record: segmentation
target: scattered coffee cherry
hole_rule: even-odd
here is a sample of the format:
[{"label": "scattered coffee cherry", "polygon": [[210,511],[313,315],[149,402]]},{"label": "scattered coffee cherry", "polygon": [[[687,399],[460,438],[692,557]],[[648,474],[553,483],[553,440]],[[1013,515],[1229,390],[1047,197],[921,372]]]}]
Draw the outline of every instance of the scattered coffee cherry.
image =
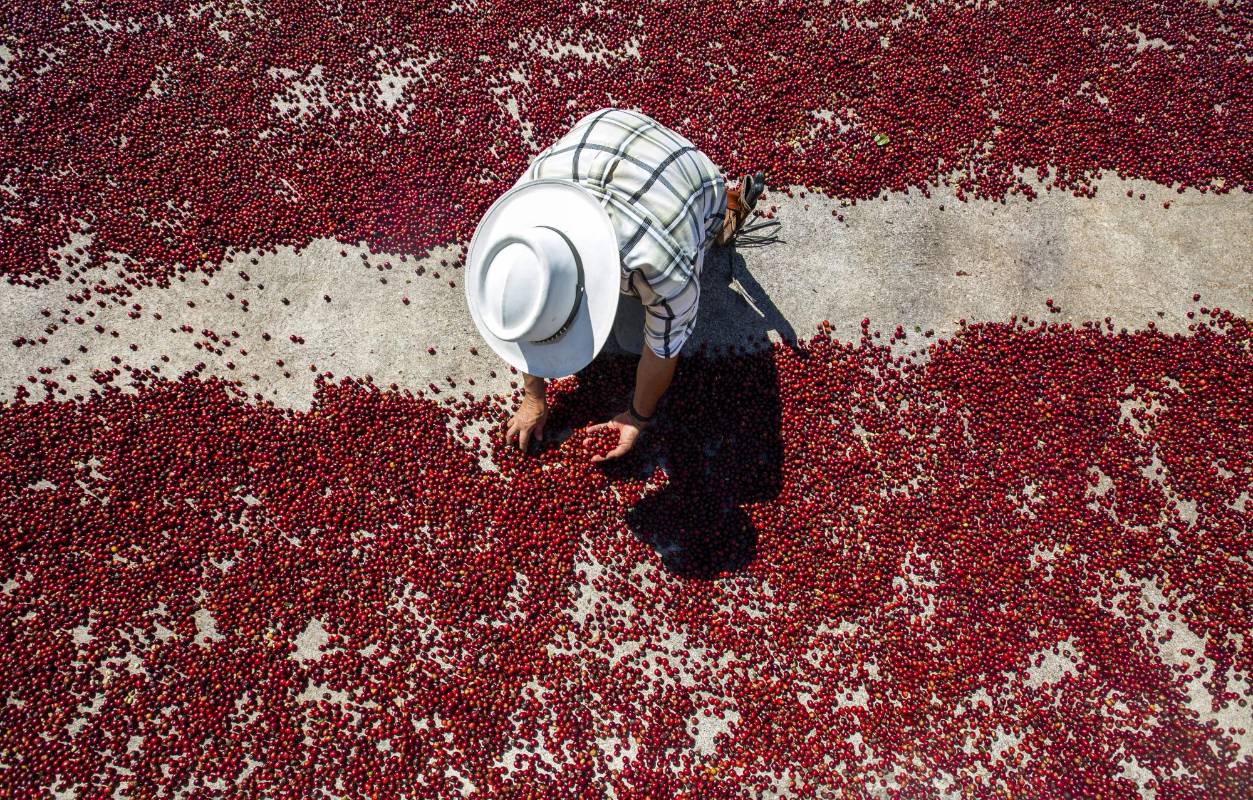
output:
[{"label": "scattered coffee cherry", "polygon": [[[548,442],[524,456],[503,441],[509,398],[442,398],[434,383],[417,393],[319,373],[310,409],[281,411],[214,379],[173,381],[136,369],[137,392],[95,391],[74,403],[48,378],[45,401],[0,407],[0,431],[13,487],[0,614],[16,621],[0,661],[8,751],[25,766],[9,780],[17,797],[71,782],[100,793],[139,776],[159,795],[192,781],[258,794],[281,782],[324,795],[352,775],[365,793],[385,796],[461,774],[490,797],[518,782],[495,764],[543,746],[558,759],[528,779],[541,795],[559,785],[626,796],[760,796],[780,784],[861,795],[890,774],[919,797],[931,790],[931,764],[970,796],[1125,797],[1125,765],[1173,796],[1243,796],[1238,739],[1253,655],[1238,644],[1253,633],[1253,545],[1246,494],[1253,471],[1248,321],[1207,306],[1186,336],[1029,322],[965,324],[954,338],[927,342],[927,360],[903,361],[865,325],[858,343],[838,343],[824,324],[813,339],[756,353],[688,355],[654,423],[619,465],[592,465],[589,455],[617,444],[612,429],[587,450],[585,429],[618,413],[633,384],[631,358],[599,359],[578,376],[549,384]],[[1014,743],[993,762],[970,739]],[[692,747],[702,724],[719,726],[707,750]]]},{"label": "scattered coffee cherry", "polygon": [[[794,347],[686,358],[657,422],[618,468],[594,468],[574,442],[523,456],[482,430],[502,431],[517,395],[480,399],[317,374],[312,408],[283,411],[225,381],[125,367],[136,391],[119,392],[122,361],[85,396],[33,374],[0,416],[6,498],[0,563],[0,685],[7,796],[193,794],[418,796],[930,796],[941,783],[957,797],[1125,797],[1143,787],[1160,798],[1248,796],[1244,734],[1252,605],[1249,323],[1208,307],[1190,314],[1190,336],[1022,321],[966,324],[952,339],[926,342],[924,361],[900,361],[865,320],[857,344],[837,344],[825,328]],[[964,201],[1060,190],[1091,197],[1099,170],[1218,193],[1250,190],[1247,60],[1229,12],[1194,3],[933,5],[911,17],[885,5],[738,8],[733,21],[761,45],[735,63],[736,102],[728,104],[725,50],[742,41],[703,8],[606,2],[575,19],[466,5],[357,8],[351,18],[321,10],[191,13],[177,3],[120,1],[95,23],[48,4],[23,4],[8,27],[0,138],[21,144],[7,166],[0,274],[26,284],[61,278],[91,290],[170,283],[240,256],[326,237],[419,256],[450,241],[466,245],[477,221],[542,146],[603,105],[636,107],[689,135],[730,175],[764,167],[772,184],[863,201],[944,181]],[[609,359],[551,387],[549,437],[580,430],[621,410],[633,365]],[[575,32],[604,58],[551,54]],[[517,71],[529,77],[514,93],[525,127],[500,102]],[[416,41],[439,56],[431,70],[405,55]],[[819,118],[833,97],[871,99]],[[401,92],[383,103],[379,75]],[[95,315],[60,310],[59,325]],[[90,240],[62,255],[68,235]]]}]

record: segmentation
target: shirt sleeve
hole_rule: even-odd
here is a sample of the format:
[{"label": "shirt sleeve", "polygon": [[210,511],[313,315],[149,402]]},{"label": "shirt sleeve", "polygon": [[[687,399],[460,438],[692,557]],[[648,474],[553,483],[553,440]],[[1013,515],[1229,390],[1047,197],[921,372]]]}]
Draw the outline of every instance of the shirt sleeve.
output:
[{"label": "shirt sleeve", "polygon": [[699,282],[694,275],[673,298],[665,298],[659,295],[642,279],[634,282],[645,309],[644,336],[647,346],[660,358],[667,359],[677,357],[694,328],[699,301]]}]

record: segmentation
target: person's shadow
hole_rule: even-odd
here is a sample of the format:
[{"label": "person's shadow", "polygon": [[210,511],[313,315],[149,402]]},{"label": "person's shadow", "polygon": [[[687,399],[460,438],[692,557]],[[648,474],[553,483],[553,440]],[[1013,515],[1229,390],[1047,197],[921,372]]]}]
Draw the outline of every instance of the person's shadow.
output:
[{"label": "person's shadow", "polygon": [[[759,535],[750,512],[753,505],[774,500],[781,488],[783,457],[778,376],[768,330],[803,357],[794,332],[747,269],[744,258],[732,247],[714,247],[707,253],[701,277],[701,303],[692,341],[687,342],[673,383],[660,405],[655,431],[645,433],[635,451],[603,466],[608,475],[642,477],[660,466],[669,477],[664,486],[642,497],[627,513],[627,522],[634,534],[655,549],[665,567],[680,576],[707,580],[743,569],[755,559]],[[637,357],[623,350],[611,339],[600,356],[579,375],[579,385],[566,406],[573,414],[611,414],[620,410],[632,390]],[[578,408],[580,395],[590,398],[622,398],[618,408]],[[729,285],[734,277],[760,313]]]}]

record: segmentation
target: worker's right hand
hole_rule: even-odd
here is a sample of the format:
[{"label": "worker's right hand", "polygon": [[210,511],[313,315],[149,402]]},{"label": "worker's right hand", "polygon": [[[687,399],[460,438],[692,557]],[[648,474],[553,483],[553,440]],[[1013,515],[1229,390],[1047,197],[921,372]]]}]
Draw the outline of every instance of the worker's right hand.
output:
[{"label": "worker's right hand", "polygon": [[533,435],[535,440],[542,441],[544,429],[549,415],[547,401],[535,398],[528,394],[523,399],[519,407],[508,424],[505,442],[515,444],[521,451],[526,452]]}]

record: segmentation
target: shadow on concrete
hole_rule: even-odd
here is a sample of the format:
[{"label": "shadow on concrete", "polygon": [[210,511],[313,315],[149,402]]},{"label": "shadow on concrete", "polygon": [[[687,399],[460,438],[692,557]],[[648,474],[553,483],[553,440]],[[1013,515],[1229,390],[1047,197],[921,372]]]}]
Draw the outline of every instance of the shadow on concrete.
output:
[{"label": "shadow on concrete", "polygon": [[[759,534],[745,506],[772,501],[781,490],[783,458],[778,376],[767,333],[774,330],[786,345],[796,348],[796,334],[753,278],[742,256],[731,247],[710,250],[701,275],[701,308],[696,328],[719,326],[714,336],[688,343],[671,389],[663,399],[655,430],[646,433],[634,452],[603,467],[609,477],[646,477],[659,465],[669,477],[663,488],[639,500],[627,513],[627,523],[635,535],[655,549],[666,569],[685,578],[709,580],[745,569],[755,559]],[[578,406],[577,396],[586,392],[588,399],[620,395],[624,405],[632,390],[636,358],[611,345],[580,376],[580,386],[567,407]],[[735,278],[761,314],[729,285]],[[598,409],[609,416],[622,408]]]},{"label": "shadow on concrete", "polygon": [[[792,326],[774,304],[748,268],[744,256],[733,246],[712,249],[707,255],[701,278],[701,308],[696,330],[706,335],[696,335],[695,344],[739,344],[753,350],[765,348],[769,343],[767,332],[775,332],[781,341],[793,349],[797,345],[797,336]],[[743,293],[732,288],[737,283]]]}]

